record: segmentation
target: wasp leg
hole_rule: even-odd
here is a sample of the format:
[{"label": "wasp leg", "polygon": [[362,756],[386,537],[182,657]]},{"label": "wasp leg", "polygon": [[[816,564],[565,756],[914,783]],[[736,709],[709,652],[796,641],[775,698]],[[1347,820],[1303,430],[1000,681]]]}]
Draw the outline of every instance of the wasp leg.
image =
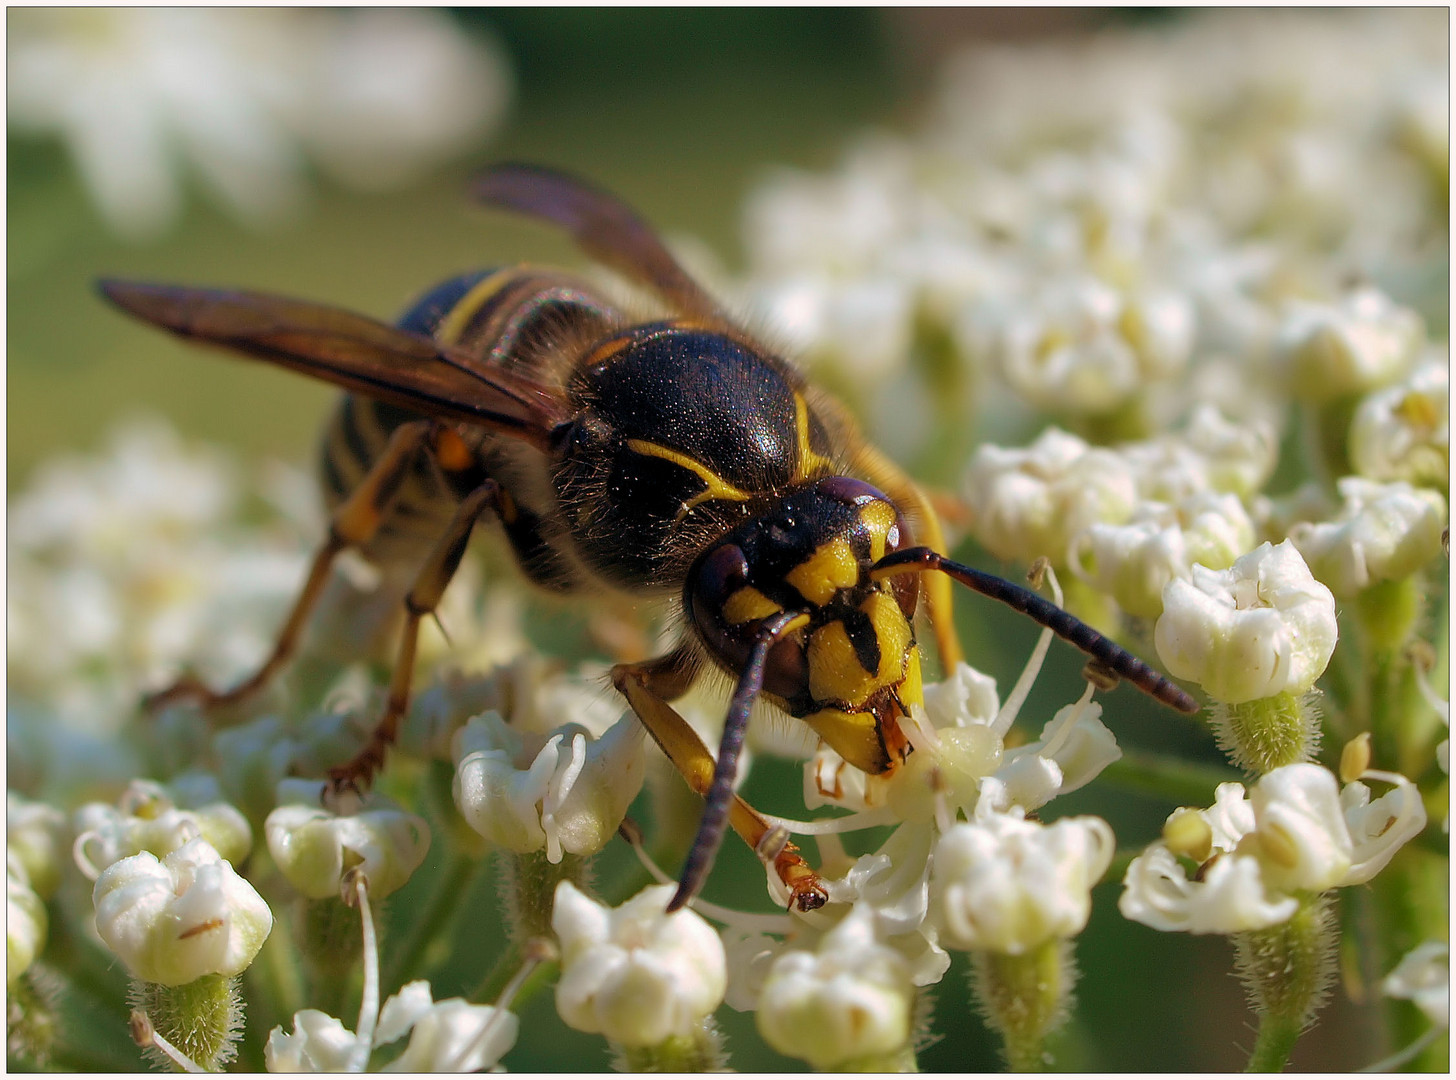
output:
[{"label": "wasp leg", "polygon": [[375,774],[383,765],[386,752],[397,738],[399,721],[408,708],[420,623],[428,615],[433,613],[462,560],[476,520],[488,507],[504,518],[514,514],[514,504],[495,480],[486,480],[460,502],[446,530],[437,541],[429,556],[417,574],[405,600],[406,616],[384,713],[376,724],[366,745],[350,760],[328,771],[335,790],[367,787]]},{"label": "wasp leg", "polygon": [[[719,768],[707,746],[668,702],[685,694],[696,675],[692,654],[684,647],[665,656],[641,663],[616,665],[612,670],[613,683],[626,698],[634,712],[692,790],[708,799]],[[801,911],[815,910],[828,900],[815,872],[798,854],[795,845],[781,842],[779,831],[731,789],[732,776],[728,777],[727,824],[756,852],[773,860],[774,869]],[[686,872],[672,903],[675,909],[689,898],[682,890],[689,883]],[[707,821],[698,829],[701,837]]]},{"label": "wasp leg", "polygon": [[[926,546],[938,551],[946,548],[938,514],[925,492],[892,461],[869,443],[856,438],[852,459],[853,465],[863,471],[870,482],[879,487],[900,506],[914,509]],[[944,576],[934,575],[921,580],[929,608],[929,614],[942,666],[946,673],[962,661],[963,655],[955,629],[953,613],[953,593],[950,580]]]},{"label": "wasp leg", "polygon": [[322,593],[335,558],[344,550],[366,544],[376,534],[400,485],[432,427],[432,421],[422,420],[401,425],[393,432],[382,455],[373,463],[368,473],[333,513],[327,540],[315,555],[307,578],[269,657],[253,675],[228,691],[213,691],[191,675],[182,677],[170,687],[149,696],[143,702],[145,709],[156,710],[178,699],[196,699],[206,710],[236,703],[259,691],[292,658],[308,620]]}]

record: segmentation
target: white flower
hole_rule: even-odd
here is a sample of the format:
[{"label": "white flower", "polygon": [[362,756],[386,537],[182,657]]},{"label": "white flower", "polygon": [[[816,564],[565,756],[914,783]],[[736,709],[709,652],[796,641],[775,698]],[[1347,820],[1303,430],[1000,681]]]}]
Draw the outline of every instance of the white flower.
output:
[{"label": "white flower", "polygon": [[1237,496],[1204,491],[1173,504],[1145,501],[1138,504],[1126,524],[1093,523],[1074,541],[1072,570],[1095,588],[1110,594],[1120,607],[1133,616],[1154,617],[1162,613],[1162,589],[1172,578],[1190,576],[1190,567],[1196,563],[1211,569],[1224,569],[1254,545],[1254,526]]},{"label": "white flower", "polygon": [[1412,1001],[1433,1025],[1443,1028],[1450,1027],[1450,979],[1449,946],[1446,942],[1427,941],[1407,953],[1381,983],[1381,988],[1387,996]]},{"label": "white flower", "polygon": [[1165,847],[1157,843],[1132,861],[1124,878],[1124,891],[1118,902],[1123,916],[1161,931],[1183,931],[1197,934],[1226,933],[1263,928],[1287,921],[1299,907],[1296,898],[1270,891],[1262,879],[1257,858],[1229,853],[1208,864],[1198,881],[1191,880],[1175,855]]},{"label": "white flower", "polygon": [[12,988],[43,950],[48,935],[48,916],[45,903],[32,887],[24,863],[14,851],[7,851],[7,897],[6,920],[7,946],[7,986]]},{"label": "white flower", "polygon": [[1444,357],[1423,363],[1405,381],[1367,395],[1359,405],[1352,420],[1349,435],[1349,457],[1357,472],[1376,480],[1402,480],[1418,485],[1446,488],[1449,482],[1450,466],[1449,443],[1449,371]]},{"label": "white flower", "polygon": [[1008,382],[1035,405],[1054,413],[1102,413],[1112,410],[1154,381],[1176,374],[1188,360],[1193,328],[1192,312],[1186,300],[1169,292],[1127,296],[1094,277],[1078,277],[1038,286],[1034,293],[1021,299],[995,295],[984,302],[983,309],[994,322],[988,331],[994,356]]},{"label": "white flower", "polygon": [[204,840],[198,837],[160,859],[148,851],[124,858],[104,870],[93,888],[97,932],[137,979],[167,985],[183,985],[207,974],[237,975],[249,966],[272,928],[272,915],[262,897]]},{"label": "white flower", "polygon": [[973,529],[976,536],[997,558],[1027,561],[1043,554],[1057,566],[1067,565],[1072,539],[1093,522],[1125,522],[1138,498],[1133,476],[1116,452],[1090,447],[1082,439],[1050,427],[1027,449],[1007,449],[988,444],[981,446],[973,457],[962,485],[967,504],[977,509]]},{"label": "white flower", "polygon": [[[433,1002],[428,982],[421,980],[407,984],[382,1005],[372,1045],[377,1049],[410,1035],[406,1049],[381,1070],[387,1072],[474,1072],[492,1068],[514,1044],[519,1030],[519,1017],[494,1007],[471,1005],[459,997]],[[265,1049],[265,1065],[269,1072],[334,1072],[347,1070],[354,1059],[358,1037],[337,1019],[318,1010],[308,1009],[294,1015],[292,1034],[277,1026],[271,1031]]]},{"label": "white flower", "polygon": [[242,489],[228,462],[215,451],[186,448],[172,430],[155,422],[119,428],[105,452],[91,458],[62,458],[46,464],[12,506],[7,564],[10,587],[6,611],[12,688],[53,709],[64,726],[79,731],[114,730],[134,712],[141,693],[167,684],[186,662],[223,686],[250,673],[272,645],[280,621],[302,580],[307,559],[305,534],[296,524],[274,521],[269,529],[241,520]]},{"label": "white flower", "polygon": [[231,9],[76,9],[30,12],[10,28],[9,117],[17,128],[58,134],[66,143],[93,197],[112,226],[133,238],[153,235],[169,226],[180,210],[183,164],[193,167],[230,209],[247,221],[272,220],[297,206],[304,194],[304,157],[309,156],[338,179],[358,187],[381,187],[403,182],[471,143],[500,113],[509,88],[502,61],[484,41],[465,39],[448,19],[426,11],[317,12]]},{"label": "white flower", "polygon": [[265,1047],[265,1067],[270,1072],[342,1072],[348,1070],[354,1057],[357,1037],[337,1019],[319,1010],[305,1009],[293,1015],[293,1033],[285,1033],[280,1025],[271,1031]]},{"label": "white flower", "polygon": [[756,1010],[764,981],[775,957],[785,948],[784,942],[767,934],[741,929],[728,925],[720,930],[725,956],[727,984],[724,1003],[736,1011],[747,1012]]},{"label": "white flower", "polygon": [[876,935],[874,914],[868,907],[858,905],[822,939],[813,953],[796,949],[784,951],[775,959],[764,982],[756,1015],[760,1033],[775,1050],[807,1061],[814,1069],[833,1070],[865,1057],[893,1054],[910,1040],[914,992],[907,963],[897,951],[882,943]]},{"label": "white flower", "polygon": [[[1102,705],[1084,698],[1075,703],[1061,707],[1044,727],[1039,738],[1006,751],[1003,764],[988,778],[997,785],[990,796],[998,812],[1007,812],[1014,806],[1029,812],[1045,805],[1058,795],[1077,790],[1093,780],[1108,766],[1123,757],[1114,735],[1101,721]],[[982,790],[981,800],[988,798],[988,791]]]},{"label": "white flower", "polygon": [[1108,867],[1114,850],[1114,837],[1106,821],[1093,817],[1063,818],[1049,825],[1028,821],[1018,814],[991,813],[956,825],[942,835],[935,848],[930,879],[930,920],[938,928],[940,944],[961,950],[987,950],[1017,955],[1035,948],[1053,937],[1072,937],[1084,928],[1090,912],[1090,891]]},{"label": "white flower", "polygon": [[598,1033],[625,1046],[655,1046],[672,1037],[687,1037],[722,1002],[726,989],[726,963],[721,939],[707,922],[686,907],[668,915],[666,908],[673,886],[651,886],[615,910],[597,903],[564,880],[556,888],[552,925],[561,946],[561,977],[556,989],[556,1006],[564,1022],[577,1030]]},{"label": "white flower", "polygon": [[1295,524],[1289,536],[1309,564],[1311,571],[1338,596],[1350,597],[1378,581],[1406,579],[1441,554],[1447,507],[1442,495],[1430,489],[1415,488],[1403,481],[1384,483],[1347,475],[1336,483],[1344,501],[1334,521]]},{"label": "white flower", "polygon": [[641,785],[645,771],[642,728],[630,715],[622,718],[599,738],[592,738],[578,723],[563,724],[547,737],[520,731],[492,711],[473,719],[455,735],[453,746],[456,768],[453,788],[456,805],[472,829],[493,843],[520,853],[545,849],[549,860],[558,863],[566,852],[582,855],[596,853],[611,839]]},{"label": "white flower", "polygon": [[[1394,785],[1392,791],[1371,803],[1368,787],[1356,781],[1341,791],[1332,772],[1310,763],[1280,767],[1264,775],[1247,794],[1241,784],[1220,784],[1215,806],[1198,814],[1208,826],[1209,849],[1194,856],[1202,863],[1192,876],[1165,842],[1156,843],[1129,865],[1118,907],[1126,917],[1161,930],[1200,933],[1231,933],[1276,925],[1290,918],[1299,905],[1295,893],[1318,892],[1368,882],[1426,822],[1424,807],[1413,783],[1395,774],[1368,771],[1364,776]],[[1181,810],[1169,818],[1170,824],[1189,811]]]},{"label": "white flower", "polygon": [[65,815],[55,808],[40,802],[33,802],[6,790],[6,857],[16,857],[23,866],[29,886],[43,898],[52,896],[60,882],[62,870],[62,845],[61,834],[65,827]]},{"label": "white flower", "polygon": [[[146,851],[160,857],[169,854],[195,838],[201,837],[228,863],[240,863],[251,851],[253,837],[250,825],[241,812],[221,799],[217,779],[199,774],[191,781],[181,777],[170,786],[179,793],[176,800],[168,787],[151,780],[133,780],[116,805],[90,802],[75,812],[75,856],[84,873],[92,878],[119,859]],[[193,804],[185,808],[177,806],[178,800]],[[183,798],[185,790],[192,798]]]},{"label": "white flower", "polygon": [[1119,446],[1116,452],[1133,475],[1141,498],[1174,504],[1207,491],[1232,493],[1245,499],[1261,489],[1272,474],[1278,458],[1278,441],[1275,430],[1267,423],[1252,421],[1241,424],[1229,422],[1214,405],[1196,404],[1183,430]]},{"label": "white flower", "polygon": [[1291,303],[1278,334],[1276,350],[1293,393],[1302,400],[1323,401],[1373,389],[1397,379],[1405,371],[1425,337],[1421,319],[1413,310],[1399,305],[1377,289],[1365,285],[1350,292],[1336,304]]},{"label": "white flower", "polygon": [[339,896],[344,874],[357,868],[367,879],[371,897],[385,897],[403,885],[422,862],[430,846],[430,832],[425,819],[405,811],[378,794],[372,792],[356,810],[336,813],[321,806],[326,782],[294,779],[278,783],[277,806],[267,817],[264,828],[270,854],[288,881],[306,897],[317,899]]},{"label": "white flower", "polygon": [[1155,643],[1159,656],[1172,676],[1199,682],[1214,699],[1232,704],[1310,689],[1331,658],[1337,635],[1335,604],[1329,589],[1314,578],[1292,543],[1287,540],[1276,546],[1266,543],[1235,561],[1230,569],[1216,572],[1195,564],[1191,568],[1191,581],[1175,577],[1163,590],[1163,612],[1155,626]]}]

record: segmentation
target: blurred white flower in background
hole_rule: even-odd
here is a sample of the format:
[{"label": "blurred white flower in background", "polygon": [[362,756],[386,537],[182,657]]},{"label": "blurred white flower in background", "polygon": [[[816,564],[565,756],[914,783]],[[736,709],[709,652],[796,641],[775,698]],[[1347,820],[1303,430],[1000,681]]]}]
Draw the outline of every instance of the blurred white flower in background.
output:
[{"label": "blurred white flower in background", "polygon": [[[1154,32],[1106,32],[1077,42],[972,46],[946,65],[931,121],[911,136],[867,135],[826,175],[777,170],[751,195],[744,217],[751,297],[773,326],[815,363],[840,368],[854,386],[882,387],[896,374],[947,392],[945,346],[958,367],[993,383],[978,395],[984,423],[1002,428],[1024,416],[1007,399],[1049,410],[1071,428],[1127,410],[1143,431],[1168,426],[1208,396],[1203,365],[1227,367],[1217,402],[1229,416],[1262,400],[1276,352],[1300,370],[1313,393],[1398,379],[1421,338],[1420,319],[1405,305],[1444,305],[1446,116],[1446,25],[1437,12],[1341,12],[1318,16],[1263,12],[1190,18]],[[1331,362],[1350,370],[1343,381],[1318,374]]]},{"label": "blurred white flower in background", "polygon": [[225,207],[246,223],[268,223],[296,209],[306,195],[310,164],[345,185],[370,190],[404,184],[475,144],[501,121],[512,93],[508,62],[496,44],[477,34],[467,35],[444,13],[420,9],[78,8],[17,10],[8,21],[8,117],[13,130],[55,135],[65,142],[94,201],[113,230],[134,240],[157,236],[178,218],[189,173],[195,172]]},{"label": "blurred white flower in background", "polygon": [[41,467],[25,490],[12,498],[7,525],[7,669],[11,688],[75,729],[112,730],[131,714],[143,692],[160,687],[186,663],[199,662],[210,677],[239,678],[264,657],[306,568],[305,536],[312,542],[311,523],[276,515],[266,530],[245,522],[245,496],[269,496],[264,483],[245,485],[219,450],[185,447],[174,431],[152,420],[121,427],[98,456],[58,458]]}]

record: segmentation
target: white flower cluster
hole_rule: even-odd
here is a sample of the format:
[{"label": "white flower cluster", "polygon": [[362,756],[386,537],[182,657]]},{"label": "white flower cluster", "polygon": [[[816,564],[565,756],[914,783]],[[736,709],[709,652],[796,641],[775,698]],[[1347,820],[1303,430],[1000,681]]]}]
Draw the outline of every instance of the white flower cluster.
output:
[{"label": "white flower cluster", "polygon": [[[121,428],[98,456],[61,458],[45,464],[10,505],[7,556],[7,659],[12,694],[35,701],[69,730],[111,732],[130,716],[143,692],[176,675],[183,662],[197,662],[224,679],[239,678],[265,654],[306,568],[303,536],[317,523],[297,517],[276,483],[241,486],[234,466],[214,450],[185,447],[173,431],[154,421]],[[263,496],[280,516],[279,526],[268,532],[245,525],[241,512],[245,495]]]},{"label": "white flower cluster", "polygon": [[[891,378],[920,386],[919,401],[951,396],[977,402],[994,438],[1028,413],[1010,406],[1008,397],[1070,425],[1133,432],[1207,402],[1242,422],[1279,422],[1268,403],[1283,392],[1311,401],[1376,390],[1406,375],[1422,348],[1424,329],[1411,300],[1440,316],[1445,296],[1420,282],[1440,280],[1446,250],[1442,190],[1447,156],[1444,27],[1430,12],[1260,13],[1191,17],[1158,32],[1109,34],[1072,46],[977,46],[948,65],[932,121],[911,138],[876,134],[855,147],[838,170],[825,176],[781,171],[758,186],[744,216],[750,275],[745,297],[794,348],[817,363],[843,368],[849,392],[904,397]],[[934,439],[934,428],[908,431],[882,408],[863,409],[878,441],[909,454]],[[945,381],[944,348],[971,379]],[[949,412],[964,427],[964,408]]]},{"label": "white flower cluster", "polygon": [[291,11],[280,9],[33,9],[9,25],[7,103],[12,129],[55,135],[64,141],[102,214],[117,232],[141,239],[165,230],[179,215],[187,172],[195,171],[228,209],[247,222],[266,222],[294,210],[305,196],[310,163],[344,184],[369,189],[400,185],[472,145],[501,119],[511,92],[506,59],[489,39],[466,35],[444,14],[421,10]]},{"label": "white flower cluster", "polygon": [[[1287,920],[1296,911],[1298,893],[1316,893],[1369,881],[1426,824],[1426,813],[1413,783],[1396,774],[1367,771],[1364,777],[1394,785],[1390,792],[1372,801],[1369,786],[1357,780],[1340,789],[1334,774],[1314,764],[1296,764],[1269,771],[1248,791],[1238,783],[1220,785],[1214,807],[1195,813],[1179,809],[1170,819],[1169,840],[1152,846],[1129,865],[1119,906],[1125,916],[1161,930],[1225,934],[1271,926]],[[1179,856],[1190,858],[1197,868],[1191,875]]]}]

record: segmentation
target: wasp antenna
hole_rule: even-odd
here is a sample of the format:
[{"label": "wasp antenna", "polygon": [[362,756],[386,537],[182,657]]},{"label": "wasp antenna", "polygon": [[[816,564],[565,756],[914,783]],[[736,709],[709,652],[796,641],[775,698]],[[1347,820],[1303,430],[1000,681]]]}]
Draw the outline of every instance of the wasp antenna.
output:
[{"label": "wasp antenna", "polygon": [[771,648],[781,636],[807,622],[807,616],[797,612],[781,612],[762,623],[727,710],[713,778],[705,799],[705,810],[682,872],[677,889],[667,908],[670,913],[684,907],[699,891],[712,865],[723,838],[749,715],[755,700],[762,687],[767,657]]},{"label": "wasp antenna", "polygon": [[1127,681],[1146,694],[1183,713],[1194,714],[1201,710],[1197,701],[1169,679],[1086,623],[1029,589],[996,576],[955,562],[928,548],[913,547],[887,554],[870,569],[870,576],[877,580],[908,573],[939,571],[971,589],[1020,611],[1078,648],[1109,672]]}]

